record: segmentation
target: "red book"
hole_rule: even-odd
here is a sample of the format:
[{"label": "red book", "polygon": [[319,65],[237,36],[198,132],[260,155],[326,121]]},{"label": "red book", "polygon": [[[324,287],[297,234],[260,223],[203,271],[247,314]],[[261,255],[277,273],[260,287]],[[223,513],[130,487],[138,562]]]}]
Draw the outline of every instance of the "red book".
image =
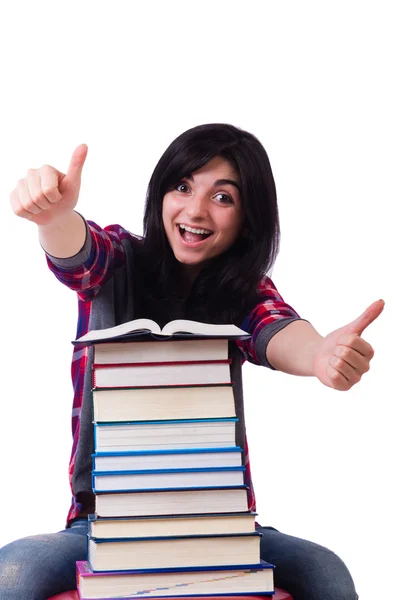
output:
[{"label": "red book", "polygon": [[[52,597],[48,600],[79,600],[79,596],[77,590],[62,593]],[[287,592],[276,587],[273,595],[267,596],[275,600],[293,600],[292,596]],[[241,600],[263,600],[263,596],[245,595],[241,596]],[[196,599],[199,600],[220,600],[220,596],[197,596]],[[237,596],[221,596],[222,600],[236,600]],[[175,597],[171,597],[167,600],[180,600]]]},{"label": "red book", "polygon": [[93,377],[93,388],[114,388],[173,385],[220,384],[231,383],[230,368],[231,359],[211,361],[202,360],[198,361],[158,362],[143,363],[103,364],[94,363],[92,371]]},{"label": "red book", "polygon": [[87,562],[76,562],[77,578],[77,584],[80,600],[125,600],[133,598],[166,598],[174,600],[191,596],[217,600],[236,600],[236,596],[241,596],[245,600],[259,600],[265,596],[270,596],[274,593],[273,574],[273,566],[263,561],[253,567],[240,567],[236,566],[224,567],[180,569],[159,569],[150,571],[105,572],[93,572]]}]

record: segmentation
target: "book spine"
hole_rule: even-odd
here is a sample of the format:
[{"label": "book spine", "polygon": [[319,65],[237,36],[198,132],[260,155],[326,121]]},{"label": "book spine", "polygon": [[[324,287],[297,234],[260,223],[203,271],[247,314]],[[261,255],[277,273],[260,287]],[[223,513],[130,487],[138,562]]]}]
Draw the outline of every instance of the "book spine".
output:
[{"label": "book spine", "polygon": [[[171,540],[186,540],[194,538],[198,540],[207,539],[215,539],[226,538],[230,539],[239,538],[257,538],[263,535],[259,532],[255,531],[255,532],[224,534],[225,533],[217,534],[205,534],[183,535],[151,536],[122,538],[118,537],[110,538],[101,538],[91,537],[91,541],[96,544],[121,543],[129,543],[138,544],[146,541]],[[259,563],[254,566],[259,567]]]},{"label": "book spine", "polygon": [[[106,570],[101,571],[94,569],[89,556],[88,557],[88,563],[94,575],[128,574],[126,573],[135,574],[166,573],[176,572],[203,571],[210,571],[208,566],[203,567],[199,566],[176,568],[155,568],[141,569],[134,571],[129,569],[121,570]],[[232,570],[257,570],[261,568],[259,563],[252,564],[243,564],[221,565],[218,567],[211,568],[211,570],[225,570],[225,568]],[[117,600],[128,600],[123,598],[118,597]]]},{"label": "book spine", "polygon": [[134,470],[130,470],[98,471],[94,470],[93,475],[105,476],[120,475],[139,475],[168,474],[197,473],[215,472],[219,473],[226,472],[245,472],[246,468],[243,466],[231,466],[229,467],[203,467],[191,468],[169,469],[156,469]]},{"label": "book spine", "polygon": [[190,365],[218,364],[231,364],[231,359],[223,359],[219,360],[202,360],[180,361],[160,361],[156,362],[114,363],[93,363],[92,367],[95,369],[110,368],[115,367],[119,368],[128,367],[142,367],[165,366],[169,366],[173,365],[177,366]]},{"label": "book spine", "polygon": [[219,423],[224,422],[238,422],[238,417],[222,417],[220,418],[212,418],[190,419],[181,419],[146,421],[129,421],[117,422],[113,421],[105,422],[99,422],[95,423],[95,427],[106,427],[119,426],[134,425],[138,426],[145,425],[151,425],[162,424],[164,425],[188,423],[210,423],[215,422]]},{"label": "book spine", "polygon": [[[230,387],[234,388],[234,382],[227,383],[210,383],[199,384],[201,383],[193,384],[179,384],[175,385],[165,384],[156,385],[134,386],[121,386],[117,388],[117,390],[139,390],[143,388],[146,389],[161,389],[178,388],[176,389],[185,388],[209,388]],[[93,387],[91,391],[95,391],[95,393],[103,392],[116,389],[114,387],[107,387],[95,388]]]},{"label": "book spine", "polygon": [[[202,491],[209,490],[207,491],[212,491],[216,489],[223,491],[228,490],[241,490],[243,489],[248,490],[248,486],[244,485],[234,486],[227,486],[222,487],[216,486],[217,487],[208,486],[199,488]],[[189,487],[182,489],[178,488],[167,490],[159,489],[161,490],[156,490],[156,493],[179,492],[181,493],[192,492],[196,492],[198,488],[195,487]],[[115,491],[111,491],[107,490],[107,491],[96,492],[97,495],[116,494],[126,494],[127,492]],[[153,490],[146,490],[140,491],[136,490],[127,491],[129,494],[136,493],[153,493]],[[242,512],[247,512],[246,510]]]},{"label": "book spine", "polygon": [[208,448],[188,448],[184,449],[158,450],[149,450],[127,451],[101,452],[93,453],[91,457],[120,456],[146,456],[148,455],[153,456],[157,455],[190,454],[225,453],[227,454],[232,453],[241,453],[243,452],[242,448],[238,446],[232,447]]},{"label": "book spine", "polygon": [[121,516],[113,517],[99,517],[94,513],[88,515],[88,523],[99,521],[107,522],[120,521],[147,521],[164,520],[181,519],[185,520],[194,519],[222,518],[239,517],[251,518],[257,516],[258,513],[251,511],[244,512],[213,513],[194,513],[179,515],[145,515],[137,517],[125,517]]}]

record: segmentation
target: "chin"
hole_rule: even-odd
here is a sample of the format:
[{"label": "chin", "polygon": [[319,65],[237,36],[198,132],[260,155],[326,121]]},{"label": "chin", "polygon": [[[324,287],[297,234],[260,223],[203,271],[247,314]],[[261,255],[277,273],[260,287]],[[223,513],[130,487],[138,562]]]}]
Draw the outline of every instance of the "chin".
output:
[{"label": "chin", "polygon": [[203,260],[190,255],[188,255],[183,252],[179,252],[172,248],[175,259],[182,264],[187,265],[198,265]]},{"label": "chin", "polygon": [[175,254],[174,255],[179,264],[189,271],[192,270],[199,270],[207,264],[208,264],[208,259],[196,259],[196,260],[190,257],[182,256]]},{"label": "chin", "polygon": [[180,258],[176,256],[176,260],[181,264],[187,267],[196,267],[205,263],[206,262],[205,260],[193,261],[188,259],[184,259],[183,257]]}]

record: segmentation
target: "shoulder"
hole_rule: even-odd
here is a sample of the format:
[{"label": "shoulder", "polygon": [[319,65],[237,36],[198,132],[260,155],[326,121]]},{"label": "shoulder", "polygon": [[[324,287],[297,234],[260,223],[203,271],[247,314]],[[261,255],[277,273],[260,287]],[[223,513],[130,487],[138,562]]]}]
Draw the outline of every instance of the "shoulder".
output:
[{"label": "shoulder", "polygon": [[258,282],[257,291],[257,299],[255,304],[245,319],[244,324],[251,331],[259,326],[261,327],[274,321],[284,318],[300,318],[297,312],[288,304],[284,300],[273,281],[269,276],[265,276]]},{"label": "shoulder", "polygon": [[266,299],[278,301],[283,301],[283,300],[277,288],[272,279],[268,276],[264,275],[257,285],[257,290],[258,304],[260,304]]},{"label": "shoulder", "polygon": [[286,303],[270,277],[264,276],[258,284],[257,291],[257,302],[245,319],[241,327],[245,331],[251,334],[251,338],[247,340],[238,342],[239,347],[246,359],[255,364],[258,364],[273,368],[268,362],[266,356],[266,351],[267,345],[271,338],[279,331],[288,324],[295,320],[300,319],[300,317],[293,307]]},{"label": "shoulder", "polygon": [[256,301],[250,312],[250,315],[266,312],[271,314],[274,313],[284,306],[286,306],[285,302],[272,279],[265,274],[258,283],[256,290]]}]

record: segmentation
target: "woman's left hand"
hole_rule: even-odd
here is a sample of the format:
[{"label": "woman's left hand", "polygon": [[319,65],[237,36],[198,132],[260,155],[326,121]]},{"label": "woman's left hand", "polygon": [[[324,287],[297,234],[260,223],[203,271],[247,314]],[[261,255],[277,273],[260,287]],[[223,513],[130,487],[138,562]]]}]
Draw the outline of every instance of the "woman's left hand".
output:
[{"label": "woman's left hand", "polygon": [[382,312],[385,304],[383,300],[378,300],[369,306],[362,315],[350,323],[328,334],[320,344],[315,354],[313,362],[313,374],[324,384],[335,389],[343,391],[349,390],[354,385],[359,382],[363,374],[369,370],[369,363],[374,355],[374,351],[370,344],[360,337],[363,332]]}]

